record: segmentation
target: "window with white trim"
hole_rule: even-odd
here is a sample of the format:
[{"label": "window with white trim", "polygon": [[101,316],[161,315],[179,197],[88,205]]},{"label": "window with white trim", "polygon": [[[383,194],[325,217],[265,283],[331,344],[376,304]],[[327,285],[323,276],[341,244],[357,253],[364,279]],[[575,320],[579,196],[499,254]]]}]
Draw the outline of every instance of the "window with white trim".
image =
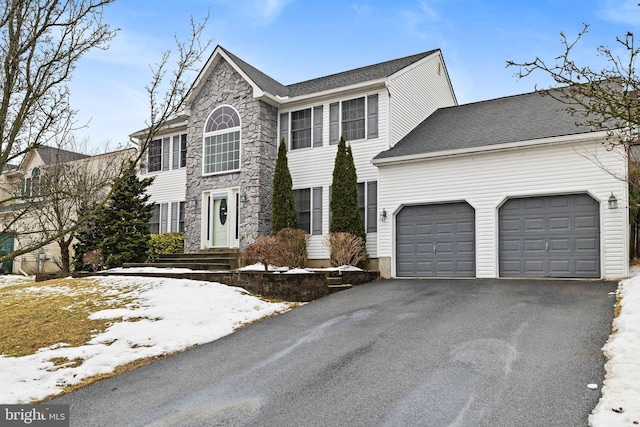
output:
[{"label": "window with white trim", "polygon": [[240,170],[240,118],[237,112],[233,107],[224,105],[214,110],[209,117],[205,125],[203,149],[203,175],[230,172]]},{"label": "window with white trim", "polygon": [[315,187],[313,188],[299,189],[293,190],[296,209],[298,216],[298,227],[309,234],[316,235],[322,235],[322,187]]},{"label": "window with white trim", "polygon": [[280,114],[280,139],[284,139],[287,147],[290,150],[313,147],[321,147],[323,144],[322,134],[323,120],[323,105],[308,108]]},{"label": "window with white trim", "polygon": [[337,144],[341,135],[348,141],[378,138],[378,95],[374,94],[330,104],[329,125],[329,136],[330,144]]},{"label": "window with white trim", "polygon": [[186,166],[187,137],[187,133],[183,133],[155,139],[151,141],[147,150],[147,159],[146,168],[141,166],[141,173],[151,173],[181,168]]},{"label": "window with white trim", "polygon": [[36,167],[32,169],[30,176],[22,179],[21,195],[24,197],[36,197],[40,195],[41,183],[41,172],[40,168]]}]

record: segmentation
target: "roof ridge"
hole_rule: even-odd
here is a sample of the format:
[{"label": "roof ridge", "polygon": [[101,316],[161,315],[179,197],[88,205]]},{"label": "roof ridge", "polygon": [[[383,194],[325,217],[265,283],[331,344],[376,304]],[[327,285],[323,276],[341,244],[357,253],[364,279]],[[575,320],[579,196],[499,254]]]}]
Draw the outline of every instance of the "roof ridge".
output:
[{"label": "roof ridge", "polygon": [[322,79],[334,77],[347,74],[361,71],[385,65],[406,60],[413,57],[416,57],[415,61],[411,61],[411,65],[412,64],[427,56],[441,50],[438,48],[434,49],[420,53],[384,61],[359,67],[326,75],[301,81],[286,85],[286,87],[289,87],[307,83]]}]

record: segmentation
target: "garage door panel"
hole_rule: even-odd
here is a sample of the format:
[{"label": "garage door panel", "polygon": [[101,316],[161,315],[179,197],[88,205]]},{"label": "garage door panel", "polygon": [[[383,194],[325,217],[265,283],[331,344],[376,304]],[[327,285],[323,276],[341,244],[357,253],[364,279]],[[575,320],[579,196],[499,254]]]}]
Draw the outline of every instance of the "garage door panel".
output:
[{"label": "garage door panel", "polygon": [[[508,200],[499,210],[499,261],[500,277],[600,277],[600,256],[599,203],[586,194],[574,194],[572,195],[550,196]],[[518,221],[523,226],[517,231],[515,225]],[[520,251],[516,250],[516,242],[520,243]]]},{"label": "garage door panel", "polygon": [[578,238],[575,240],[576,252],[583,251],[598,251],[599,240],[592,238]]},{"label": "garage door panel", "polygon": [[525,232],[526,231],[535,231],[544,230],[545,222],[544,223],[544,218],[537,217],[535,218],[525,218],[523,224]]},{"label": "garage door panel", "polygon": [[[405,207],[396,215],[396,276],[418,276],[422,277],[443,276],[447,277],[470,276],[475,276],[475,211],[467,203],[451,203],[447,204],[411,206]],[[409,252],[408,247],[413,249]]]},{"label": "garage door panel", "polygon": [[563,217],[549,217],[549,230],[570,230],[571,225],[570,223],[570,219],[567,215]]}]

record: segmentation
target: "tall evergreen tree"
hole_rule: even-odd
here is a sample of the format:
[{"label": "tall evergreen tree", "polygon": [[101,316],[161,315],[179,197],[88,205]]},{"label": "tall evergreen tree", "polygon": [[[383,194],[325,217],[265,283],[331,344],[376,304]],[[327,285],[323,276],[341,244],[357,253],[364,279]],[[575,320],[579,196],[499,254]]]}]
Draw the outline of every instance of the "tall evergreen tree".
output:
[{"label": "tall evergreen tree", "polygon": [[292,180],[288,166],[285,141],[283,137],[279,145],[278,154],[275,167],[273,184],[272,207],[272,216],[271,221],[273,236],[282,229],[287,228],[298,229],[298,220],[292,188]]},{"label": "tall evergreen tree", "polygon": [[[99,224],[96,216],[90,216],[79,229],[75,237],[77,241],[73,247],[74,252],[73,263],[74,270],[79,271],[88,269],[90,266],[84,263],[84,255],[88,252],[98,250],[100,244],[104,238],[103,227]],[[82,218],[87,216],[95,208],[84,202],[78,209],[78,217]]]},{"label": "tall evergreen tree", "polygon": [[115,182],[112,194],[104,208],[98,213],[98,221],[103,227],[104,238],[99,246],[105,260],[105,265],[109,268],[120,266],[125,262],[145,262],[147,258],[149,235],[149,222],[153,212],[153,204],[147,203],[150,196],[144,191],[153,181],[153,177],[139,179],[136,175],[134,167],[125,168],[125,174]]},{"label": "tall evergreen tree", "polygon": [[332,187],[330,206],[331,215],[330,232],[349,232],[366,240],[366,234],[364,230],[364,223],[358,212],[358,203],[357,176],[351,148],[347,146],[343,136],[339,142],[334,165]]}]

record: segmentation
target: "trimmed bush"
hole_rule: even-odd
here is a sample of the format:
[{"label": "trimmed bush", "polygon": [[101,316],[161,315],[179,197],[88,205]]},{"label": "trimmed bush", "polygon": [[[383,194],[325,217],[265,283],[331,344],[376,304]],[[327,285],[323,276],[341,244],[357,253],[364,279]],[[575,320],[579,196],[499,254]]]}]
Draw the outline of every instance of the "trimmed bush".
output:
[{"label": "trimmed bush", "polygon": [[300,229],[284,228],[277,232],[275,237],[282,247],[284,253],[285,259],[283,260],[286,266],[293,268],[305,268],[307,261],[307,246],[309,235]]},{"label": "trimmed bush", "polygon": [[330,250],[331,256],[331,261],[332,265],[337,266],[347,265],[356,266],[367,260],[367,255],[365,241],[360,237],[350,233],[344,232],[332,232],[325,239],[325,245]]},{"label": "trimmed bush", "polygon": [[184,252],[184,238],[182,233],[172,232],[171,233],[155,234],[151,234],[149,239],[148,260],[150,262],[154,262],[160,255],[169,254],[179,254]]},{"label": "trimmed bush", "polygon": [[268,265],[280,266],[284,265],[286,257],[285,250],[279,240],[272,236],[265,235],[256,237],[253,243],[244,248],[241,253],[241,259],[248,264],[256,262],[262,263],[268,272]]}]

